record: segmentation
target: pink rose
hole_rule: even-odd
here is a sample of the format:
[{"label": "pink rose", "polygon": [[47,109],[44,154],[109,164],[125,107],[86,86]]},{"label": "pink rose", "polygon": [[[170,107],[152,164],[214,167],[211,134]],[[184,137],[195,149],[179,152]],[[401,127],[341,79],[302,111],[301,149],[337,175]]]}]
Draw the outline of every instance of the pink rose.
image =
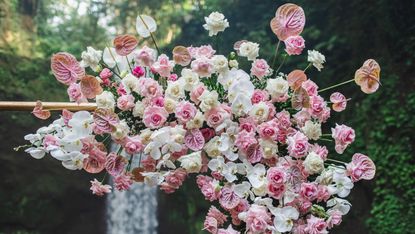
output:
[{"label": "pink rose", "polygon": [[209,110],[210,111],[205,112],[205,118],[208,126],[214,128],[215,128],[221,124],[222,124],[225,119],[225,118],[229,117],[229,113],[228,113],[220,107],[215,107]]},{"label": "pink rose", "polygon": [[135,105],[134,101],[134,96],[129,94],[125,95],[123,95],[118,98],[117,101],[117,106],[120,110],[125,111],[132,109]]},{"label": "pink rose", "polygon": [[138,78],[142,77],[143,75],[144,77],[145,72],[144,68],[140,66],[136,66],[133,70],[132,72],[134,76],[136,76]]},{"label": "pink rose", "polygon": [[195,50],[193,54],[195,59],[200,58],[212,58],[216,51],[213,49],[211,45],[203,45],[201,46],[193,49],[195,49]]},{"label": "pink rose", "polygon": [[174,186],[168,183],[164,182],[160,184],[160,190],[164,191],[166,194],[170,194],[175,192],[177,188],[177,187]]},{"label": "pink rose", "polygon": [[147,157],[141,160],[141,164],[145,171],[146,171],[150,172],[155,171],[156,167],[156,165],[157,161],[152,158],[151,156],[147,156]]},{"label": "pink rose", "polygon": [[318,86],[310,79],[308,79],[302,83],[301,86],[301,87],[305,89],[309,96],[316,96],[318,93]]},{"label": "pink rose", "polygon": [[251,70],[251,75],[255,76],[260,79],[269,74],[269,68],[270,68],[266,61],[267,60],[261,59],[256,59],[252,64]]},{"label": "pink rose", "polygon": [[213,129],[209,128],[204,128],[200,130],[205,140],[205,142],[208,141],[216,135],[215,131]]},{"label": "pink rose", "polygon": [[247,226],[247,229],[253,232],[254,233],[264,233],[267,227],[271,222],[271,216],[266,207],[253,204],[249,209],[247,212],[245,221]]},{"label": "pink rose", "polygon": [[279,129],[287,130],[288,129],[292,126],[291,125],[290,113],[286,111],[281,111],[276,114],[276,118],[275,120],[277,124]]},{"label": "pink rose", "polygon": [[241,233],[237,231],[232,228],[232,225],[229,225],[227,229],[224,229],[222,228],[218,230],[217,234],[239,234]]},{"label": "pink rose", "polygon": [[70,99],[70,101],[79,103],[83,102],[87,102],[87,100],[81,92],[81,89],[79,84],[77,83],[71,83],[68,88],[67,91],[68,95]]},{"label": "pink rose", "polygon": [[141,96],[148,98],[154,98],[162,95],[162,89],[158,82],[153,79],[149,78],[140,78],[139,81],[139,92]]},{"label": "pink rose", "polygon": [[239,204],[240,200],[239,196],[235,193],[231,187],[227,186],[226,186],[222,188],[220,193],[219,200],[220,205],[225,209],[229,210],[234,208]]},{"label": "pink rose", "polygon": [[342,111],[346,108],[347,102],[346,97],[342,94],[338,92],[334,92],[336,93],[332,93],[330,97],[330,102],[332,102],[332,109],[337,112],[341,112]]},{"label": "pink rose", "polygon": [[300,195],[304,198],[310,201],[312,201],[316,199],[318,195],[318,188],[316,184],[312,183],[302,183],[301,186],[300,191]]},{"label": "pink rose", "polygon": [[239,121],[239,127],[240,131],[242,131],[244,130],[248,132],[255,132],[256,130],[256,122],[254,117],[250,116],[245,118],[240,118]]},{"label": "pink rose", "polygon": [[202,57],[192,61],[191,65],[192,71],[196,72],[200,77],[210,77],[213,71],[213,64],[211,60],[207,58],[203,57]]},{"label": "pink rose", "polygon": [[170,76],[168,78],[169,81],[174,81],[178,80],[178,75],[176,74],[170,74]]},{"label": "pink rose", "polygon": [[310,152],[314,152],[320,156],[324,161],[327,159],[328,151],[326,147],[327,146],[321,146],[316,143],[312,145],[310,149]]},{"label": "pink rose", "polygon": [[102,196],[106,193],[110,193],[111,191],[111,186],[109,185],[104,185],[100,182],[95,179],[93,181],[89,181],[91,182],[91,185],[90,189],[92,192],[94,194],[98,196]]},{"label": "pink rose", "polygon": [[110,69],[106,68],[104,68],[100,73],[99,75],[102,80],[109,80],[113,75],[113,74]]},{"label": "pink rose", "polygon": [[128,154],[136,154],[140,152],[144,149],[144,146],[141,141],[140,136],[136,135],[138,136],[131,137],[127,137],[124,143],[124,148]]},{"label": "pink rose", "polygon": [[281,199],[283,197],[286,190],[286,188],[285,184],[278,184],[268,183],[267,187],[267,191],[270,196],[276,199]]},{"label": "pink rose", "polygon": [[302,133],[298,131],[292,136],[288,137],[287,141],[288,147],[288,151],[291,157],[292,156],[298,158],[305,157],[308,152],[309,147],[308,138]]},{"label": "pink rose", "polygon": [[217,192],[215,187],[212,182],[208,182],[201,187],[201,191],[205,198],[207,200],[212,201],[210,202],[214,201],[218,199],[218,192]]},{"label": "pink rose", "polygon": [[190,149],[194,151],[198,151],[202,149],[205,143],[205,139],[199,129],[194,129],[187,131],[187,132],[185,136],[185,145]]},{"label": "pink rose", "polygon": [[323,185],[318,185],[317,198],[317,202],[327,201],[330,197],[331,196],[328,190],[327,186]]},{"label": "pink rose", "polygon": [[177,119],[183,123],[185,123],[189,121],[194,118],[197,112],[195,105],[187,101],[182,101],[176,105],[175,114],[177,118]]},{"label": "pink rose", "polygon": [[286,47],[285,51],[286,51],[288,55],[300,55],[305,47],[305,41],[302,36],[291,36],[284,40],[284,42]]},{"label": "pink rose", "polygon": [[285,172],[281,169],[276,167],[272,167],[268,169],[267,174],[267,179],[269,183],[278,184],[280,184],[285,183],[286,179],[286,177]]},{"label": "pink rose", "polygon": [[185,179],[187,175],[187,173],[183,168],[179,168],[179,169],[172,171],[165,177],[165,181],[170,185],[176,188],[176,189],[180,187]]},{"label": "pink rose", "polygon": [[237,146],[242,152],[246,153],[248,149],[250,146],[258,143],[256,138],[255,137],[255,133],[251,132],[248,132],[244,130],[240,132],[239,132],[236,137],[235,146]]},{"label": "pink rose", "polygon": [[257,129],[257,133],[258,132],[260,137],[264,139],[268,139],[275,140],[277,136],[278,131],[278,127],[276,122],[272,120],[271,121],[265,122],[259,125]]},{"label": "pink rose", "polygon": [[325,106],[326,108],[326,103],[322,97],[318,95],[314,95],[316,96],[310,96],[310,108],[308,108],[309,111],[313,118],[319,118],[323,113]]},{"label": "pink rose", "polygon": [[210,217],[215,218],[217,220],[218,226],[222,226],[225,223],[227,219],[227,215],[224,214],[215,207],[213,206],[211,206],[208,211],[207,216]]},{"label": "pink rose", "polygon": [[165,122],[166,122],[168,115],[167,111],[164,108],[155,106],[151,106],[144,109],[143,121],[146,127],[153,129],[162,127]]},{"label": "pink rose", "polygon": [[191,91],[190,96],[190,100],[196,104],[199,104],[200,103],[199,98],[203,93],[206,89],[206,87],[202,84],[199,85]]},{"label": "pink rose", "polygon": [[156,54],[155,50],[152,49],[147,47],[148,46],[144,46],[141,50],[139,50],[135,57],[135,59],[136,63],[137,63],[144,66],[151,66],[154,62],[156,58]]},{"label": "pink rose", "polygon": [[341,224],[342,220],[342,213],[340,211],[336,210],[330,210],[326,213],[328,213],[329,217],[327,221],[327,226],[329,229],[333,228],[333,227]]},{"label": "pink rose", "polygon": [[106,170],[109,174],[113,176],[117,176],[123,172],[126,164],[127,164],[126,160],[124,157],[120,156],[113,152],[112,152],[107,156],[106,160],[105,165]]},{"label": "pink rose", "polygon": [[164,97],[160,96],[158,97],[156,97],[151,100],[151,105],[157,106],[160,107],[164,107]]},{"label": "pink rose", "polygon": [[307,110],[303,109],[302,110],[293,115],[294,120],[299,127],[303,127],[306,121],[311,120],[311,116],[309,112]]},{"label": "pink rose", "polygon": [[345,125],[340,125],[336,124],[336,127],[331,129],[332,131],[332,137],[335,141],[335,149],[337,153],[342,154],[348,145],[354,142],[355,137],[355,133],[353,129]]},{"label": "pink rose", "polygon": [[133,182],[131,178],[131,175],[127,174],[126,172],[115,177],[113,181],[114,182],[114,186],[117,190],[122,191],[128,190],[131,186]]},{"label": "pink rose", "polygon": [[198,175],[196,179],[196,182],[198,186],[200,189],[204,186],[214,180],[211,177],[202,175]]},{"label": "pink rose", "polygon": [[152,69],[161,76],[166,78],[170,76],[171,71],[172,71],[174,66],[174,62],[169,60],[168,56],[164,54],[161,54],[158,58],[158,60],[152,65]]},{"label": "pink rose", "polygon": [[123,84],[121,83],[120,82],[119,87],[118,85],[116,92],[117,90],[117,94],[121,96],[122,95],[127,95],[127,92]]},{"label": "pink rose", "polygon": [[362,179],[366,180],[370,180],[374,178],[376,170],[376,166],[375,165],[371,159],[365,155],[358,153],[357,153],[353,155],[351,163],[347,164],[347,172],[349,176],[350,176],[353,182],[354,182],[358,181]]},{"label": "pink rose", "polygon": [[305,229],[305,231],[309,234],[323,234],[328,233],[326,229],[327,227],[327,225],[324,219],[315,217],[316,216],[311,215],[311,217],[307,219],[307,225]]},{"label": "pink rose", "polygon": [[106,157],[106,152],[103,151],[95,147],[91,150],[89,151],[89,155],[83,162],[83,169],[89,173],[98,173],[102,171],[105,167]]},{"label": "pink rose", "polygon": [[212,234],[217,234],[218,226],[217,220],[215,218],[207,216],[204,222],[204,226],[203,230],[205,230],[211,233]]},{"label": "pink rose", "polygon": [[251,102],[254,104],[256,104],[260,102],[264,102],[269,100],[269,93],[267,91],[263,90],[256,89],[253,94],[251,98]]}]

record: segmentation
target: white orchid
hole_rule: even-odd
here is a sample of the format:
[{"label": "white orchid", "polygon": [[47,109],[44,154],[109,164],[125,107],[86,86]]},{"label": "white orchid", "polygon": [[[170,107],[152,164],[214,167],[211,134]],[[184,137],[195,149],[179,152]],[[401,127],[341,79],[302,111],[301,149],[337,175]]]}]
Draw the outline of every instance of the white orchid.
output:
[{"label": "white orchid", "polygon": [[234,152],[234,144],[232,139],[227,133],[223,133],[220,137],[218,143],[218,150],[228,159],[232,161],[234,161],[238,158],[238,154]]},{"label": "white orchid", "polygon": [[349,212],[352,205],[351,204],[351,203],[344,199],[338,198],[333,198],[327,201],[327,207],[331,207],[330,210],[338,210],[344,215],[345,215]]},{"label": "white orchid", "polygon": [[162,167],[166,167],[172,169],[176,169],[176,167],[172,161],[170,159],[171,155],[169,154],[165,154],[159,162],[157,163],[156,168],[159,169]]},{"label": "white orchid", "polygon": [[250,98],[251,97],[244,94],[245,93],[241,93],[237,95],[232,103],[231,107],[232,109],[232,113],[236,116],[242,116],[248,113],[252,108],[252,103]]},{"label": "white orchid", "polygon": [[73,151],[73,152],[68,153],[67,157],[68,155],[69,160],[62,161],[62,165],[66,168],[70,170],[79,170],[83,168],[83,162],[86,157],[87,159],[87,156],[77,151]]},{"label": "white orchid", "polygon": [[328,186],[329,192],[332,194],[337,194],[338,196],[343,198],[348,196],[351,190],[354,186],[354,185],[351,179],[346,175],[345,170],[340,169],[336,169],[333,174],[333,180],[334,184]]},{"label": "white orchid", "polygon": [[234,192],[241,198],[245,198],[249,197],[252,200],[256,199],[254,194],[251,190],[251,185],[249,182],[245,181],[244,181],[240,184],[236,184],[234,187]]},{"label": "white orchid", "polygon": [[288,232],[292,230],[294,224],[294,220],[296,220],[299,218],[299,214],[298,210],[291,206],[286,206],[282,208],[277,208],[270,210],[273,215],[275,216],[274,221],[274,226],[277,231],[283,233]]},{"label": "white orchid", "polygon": [[201,151],[199,151],[183,156],[181,156],[178,160],[181,164],[180,166],[185,169],[188,173],[196,173],[200,171],[202,166],[202,164]]},{"label": "white orchid", "polygon": [[144,183],[150,186],[156,186],[161,184],[164,180],[164,178],[163,173],[157,172],[143,172],[141,173],[144,178]]},{"label": "white orchid", "polygon": [[225,159],[221,156],[219,156],[215,158],[209,161],[208,166],[209,169],[213,171],[218,172],[225,177],[226,180],[231,183],[237,179],[236,174],[238,170],[236,163],[230,162],[225,163]]},{"label": "white orchid", "polygon": [[246,161],[245,165],[247,166],[247,177],[253,188],[259,189],[260,188],[266,185],[267,181],[265,174],[266,174],[266,169],[264,165],[259,163],[254,166],[253,166],[248,162]]},{"label": "white orchid", "polygon": [[128,71],[129,71],[129,63],[134,60],[135,52],[133,52],[126,56],[122,56],[117,54],[115,48],[111,47],[106,47],[103,52],[102,58],[104,62],[107,66],[111,68],[116,68],[117,72],[122,73]]}]

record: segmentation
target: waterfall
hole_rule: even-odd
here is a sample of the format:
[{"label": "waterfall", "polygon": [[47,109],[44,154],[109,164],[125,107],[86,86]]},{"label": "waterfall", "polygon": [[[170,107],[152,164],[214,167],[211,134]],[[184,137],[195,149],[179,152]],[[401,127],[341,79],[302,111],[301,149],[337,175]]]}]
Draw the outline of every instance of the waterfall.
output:
[{"label": "waterfall", "polygon": [[[157,228],[158,224],[157,217],[157,188],[148,186],[140,183],[134,183],[130,190],[121,192],[114,189],[114,191],[107,196],[107,234],[157,234]],[[134,160],[132,164],[134,166],[138,165],[138,160]],[[133,157],[136,159],[139,157]]]}]

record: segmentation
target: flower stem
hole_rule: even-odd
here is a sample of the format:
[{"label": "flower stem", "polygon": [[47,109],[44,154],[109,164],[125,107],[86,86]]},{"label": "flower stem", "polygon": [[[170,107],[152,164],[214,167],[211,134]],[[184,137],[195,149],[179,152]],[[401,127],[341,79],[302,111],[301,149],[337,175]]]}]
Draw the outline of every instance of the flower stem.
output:
[{"label": "flower stem", "polygon": [[309,63],[303,71],[305,72],[312,64],[313,63]]},{"label": "flower stem", "polygon": [[129,67],[131,74],[133,72],[131,67],[130,62],[128,58],[128,56],[125,56]]},{"label": "flower stem", "polygon": [[280,39],[277,44],[276,49],[274,54],[271,68],[273,68],[274,67],[277,55],[281,41]]},{"label": "flower stem", "polygon": [[334,140],[329,139],[321,138],[319,140],[331,142]]},{"label": "flower stem", "polygon": [[285,61],[287,57],[286,55],[284,56],[282,57],[284,57],[283,60],[275,72],[276,76],[277,75],[279,71],[285,62]]},{"label": "flower stem", "polygon": [[331,161],[336,162],[342,164],[348,164],[345,162],[333,159],[327,158],[328,161]]},{"label": "flower stem", "polygon": [[148,26],[140,14],[139,16],[140,18],[146,28],[149,32],[153,42],[157,50],[159,56],[161,54],[155,38],[152,32],[150,31]]},{"label": "flower stem", "polygon": [[323,89],[322,89],[317,92],[323,92],[329,90],[333,88],[338,87],[343,85],[354,81],[354,79],[349,80],[344,82],[338,83],[340,84],[333,85]]},{"label": "flower stem", "polygon": [[115,63],[115,65],[118,71],[118,73],[121,73],[121,70],[120,70],[117,62],[112,52],[110,47],[107,45],[107,48],[111,56]]}]

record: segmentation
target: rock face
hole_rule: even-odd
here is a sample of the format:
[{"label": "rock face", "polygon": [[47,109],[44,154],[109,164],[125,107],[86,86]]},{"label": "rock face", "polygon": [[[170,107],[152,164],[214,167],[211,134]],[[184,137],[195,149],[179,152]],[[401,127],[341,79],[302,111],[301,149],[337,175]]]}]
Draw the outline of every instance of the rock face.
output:
[{"label": "rock face", "polygon": [[[157,213],[157,187],[151,187],[145,184],[133,183],[133,184],[130,190],[122,192],[115,190],[107,196],[107,234],[156,234],[158,226]],[[132,165],[133,167],[138,165],[139,157],[135,156]]]}]

